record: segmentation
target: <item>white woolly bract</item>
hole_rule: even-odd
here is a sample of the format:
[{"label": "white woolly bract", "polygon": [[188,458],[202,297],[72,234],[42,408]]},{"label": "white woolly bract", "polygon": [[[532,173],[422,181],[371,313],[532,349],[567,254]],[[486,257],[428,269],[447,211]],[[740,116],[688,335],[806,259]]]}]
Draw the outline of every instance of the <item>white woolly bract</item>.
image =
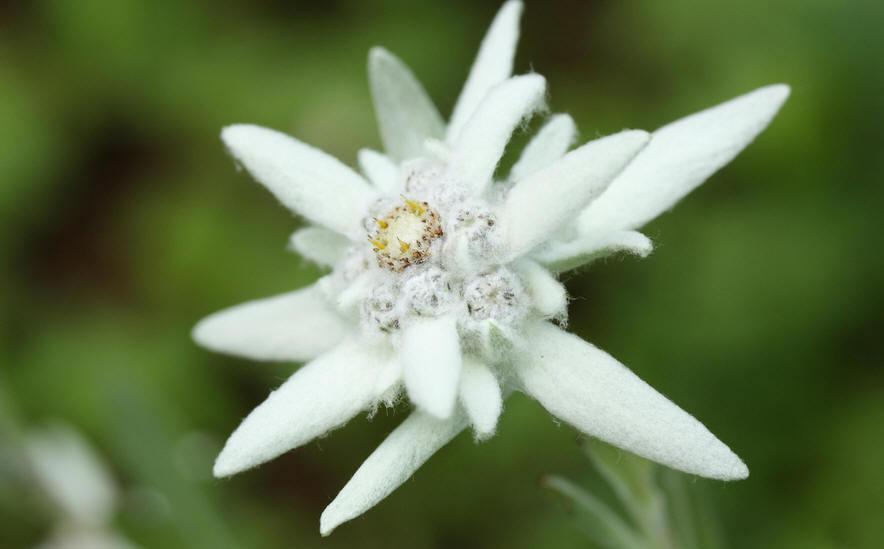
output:
[{"label": "white woolly bract", "polygon": [[367,205],[374,195],[374,191],[361,176],[336,159],[321,151],[280,132],[252,125],[243,124],[225,127],[222,133],[222,139],[234,157],[255,179],[269,189],[282,204],[311,221],[347,236],[355,236],[359,231],[361,217]]},{"label": "white woolly bract", "polygon": [[591,234],[614,230],[638,228],[665,211],[735,157],[742,150],[766,127],[788,97],[790,89],[785,85],[779,84],[762,88],[679,120],[654,131],[648,145],[610,186],[605,193],[581,214],[578,223],[581,234]]},{"label": "white woolly bract", "polygon": [[499,209],[498,218],[505,231],[505,248],[502,260],[510,261],[528,252],[549,238],[556,229],[566,222],[604,189],[610,182],[646,144],[649,137],[646,131],[629,130],[595,140],[568,153],[558,162],[529,176],[516,184],[507,196]]},{"label": "white woolly bract", "polygon": [[374,391],[378,399],[385,400],[394,397],[398,387],[402,378],[402,363],[397,357],[393,357],[382,367],[375,382]]},{"label": "white woolly bract", "polygon": [[403,366],[403,378],[409,398],[421,409],[438,418],[448,418],[453,413],[461,370],[461,352],[457,327],[457,319],[453,314],[431,319],[418,319],[411,325],[404,328],[398,357]]},{"label": "white woolly bract", "polygon": [[636,231],[628,231],[616,230],[610,232],[595,234],[581,235],[571,241],[552,241],[534,250],[531,256],[549,270],[558,273],[589,263],[597,258],[604,257],[617,253],[629,253],[642,257],[649,255],[653,249],[653,244],[649,238]]},{"label": "white woolly bract", "polygon": [[214,474],[219,477],[228,476],[256,466],[344,424],[357,414],[368,409],[375,401],[376,379],[391,356],[379,348],[368,346],[359,340],[351,340],[302,367],[248,415],[227,441],[214,466]]},{"label": "white woolly bract", "polygon": [[313,285],[292,292],[248,302],[217,312],[205,318],[196,325],[192,334],[195,341],[209,349],[256,360],[279,361],[300,361],[309,360],[330,349],[352,333],[354,327],[333,310],[317,286]]},{"label": "white woolly bract", "polygon": [[408,68],[395,56],[384,48],[376,47],[370,51],[368,69],[372,95],[381,136],[385,149],[392,159],[398,161],[422,155],[424,141],[429,138],[442,139],[445,131],[445,124],[423,87]]},{"label": "white woolly bract", "polygon": [[289,246],[293,251],[323,267],[333,267],[338,261],[350,242],[338,233],[319,227],[305,227],[294,232],[289,238]]},{"label": "white woolly bract", "polygon": [[452,145],[451,163],[456,172],[475,196],[481,195],[490,183],[495,169],[513,132],[522,120],[542,107],[546,84],[545,79],[539,75],[529,74],[510,78],[492,89],[480,104]]},{"label": "white woolly bract", "polygon": [[576,125],[571,117],[566,114],[558,114],[551,117],[546,123],[529,142],[512,168],[509,175],[509,181],[518,181],[538,170],[544,168],[560,159],[575,142],[577,135]]},{"label": "white woolly bract", "polygon": [[479,104],[493,87],[507,79],[511,75],[519,32],[518,24],[523,8],[522,1],[508,1],[501,7],[482,42],[478,53],[462,91],[455,105],[447,130],[446,139],[450,144],[457,139],[463,127],[472,116]]},{"label": "white woolly bract", "polygon": [[534,261],[526,259],[516,262],[516,268],[531,299],[535,309],[542,318],[553,318],[559,320],[565,320],[567,316],[567,292],[564,286],[545,268]]},{"label": "white woolly bract", "polygon": [[404,482],[437,451],[467,426],[467,419],[459,412],[449,419],[440,420],[417,410],[397,427],[363,463],[337,496],[322,513],[320,521],[320,533],[325,536],[339,525],[360,515],[383,499]]},{"label": "white woolly bract", "polygon": [[526,340],[517,365],[517,373],[524,392],[536,399],[555,416],[573,425],[585,433],[652,460],[685,472],[722,480],[734,480],[748,477],[748,470],[743,462],[697,420],[657,392],[611,356],[577,337],[547,323],[539,323],[526,330]]},{"label": "white woolly bract", "polygon": [[459,389],[460,401],[473,427],[477,439],[484,439],[493,435],[502,409],[502,398],[501,389],[497,379],[489,367],[470,356],[465,356],[464,360]]},{"label": "white woolly bract", "polygon": [[376,151],[369,149],[361,149],[358,153],[358,157],[359,167],[372,184],[380,191],[385,192],[393,192],[398,186],[398,166],[394,163],[386,156]]}]

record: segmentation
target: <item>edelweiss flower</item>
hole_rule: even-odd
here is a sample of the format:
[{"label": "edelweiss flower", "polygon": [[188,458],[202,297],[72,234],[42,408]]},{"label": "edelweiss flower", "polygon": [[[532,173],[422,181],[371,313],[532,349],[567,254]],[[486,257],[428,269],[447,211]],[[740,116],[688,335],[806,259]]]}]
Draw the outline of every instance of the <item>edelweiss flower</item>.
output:
[{"label": "edelweiss flower", "polygon": [[250,125],[227,126],[221,137],[236,160],[286,206],[315,225],[294,232],[291,247],[332,272],[308,288],[240,305],[208,317],[195,328],[194,339],[208,348],[259,360],[309,361],[250,414],[230,437],[215,464],[214,473],[221,478],[251,468],[339,427],[354,416],[406,396],[416,409],[367,459],[320,518],[323,535],[372,507],[413,474],[431,455],[469,425],[479,440],[493,434],[504,398],[516,390],[536,398],[551,413],[585,433],[681,471],[722,480],[744,479],[749,473],[743,462],[694,418],[654,390],[611,356],[555,325],[566,319],[567,293],[554,275],[616,251],[648,255],[652,242],[635,230],[667,209],[731,159],[767,125],[789,94],[787,85],[770,86],[670,124],[651,134],[633,129],[598,139],[569,151],[576,137],[574,122],[566,113],[551,116],[503,180],[495,180],[495,170],[511,134],[521,122],[543,107],[547,83],[539,74],[511,75],[522,2],[510,1],[503,5],[486,36],[447,126],[410,70],[390,53],[377,47],[369,54],[369,78],[385,153],[359,151],[361,175],[325,153],[278,132]]}]

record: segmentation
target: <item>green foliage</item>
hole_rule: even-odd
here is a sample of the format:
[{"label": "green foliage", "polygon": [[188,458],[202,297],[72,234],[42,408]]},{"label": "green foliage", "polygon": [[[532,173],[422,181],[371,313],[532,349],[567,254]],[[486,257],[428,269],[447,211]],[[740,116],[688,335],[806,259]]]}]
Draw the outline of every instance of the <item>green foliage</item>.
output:
[{"label": "green foliage", "polygon": [[548,476],[543,479],[543,486],[564,499],[572,508],[575,523],[597,547],[607,549],[725,549],[715,531],[716,520],[695,489],[689,489],[685,483],[686,475],[670,470],[601,442],[588,441],[583,444],[588,458],[609,492],[613,494],[618,505],[612,506],[574,482],[559,476]]}]

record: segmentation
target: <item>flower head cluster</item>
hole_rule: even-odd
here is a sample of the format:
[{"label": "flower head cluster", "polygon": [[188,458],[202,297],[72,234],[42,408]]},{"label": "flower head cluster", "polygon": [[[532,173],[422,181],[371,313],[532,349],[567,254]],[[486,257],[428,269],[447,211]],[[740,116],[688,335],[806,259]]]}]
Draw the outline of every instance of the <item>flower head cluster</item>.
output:
[{"label": "flower head cluster", "polygon": [[366,461],[322,515],[323,534],[382,500],[438,449],[469,425],[479,439],[493,435],[505,396],[516,390],[534,397],[552,413],[586,433],[676,469],[725,481],[747,476],[745,464],[699,422],[648,386],[614,358],[558,327],[566,320],[567,293],[555,275],[617,251],[647,256],[652,242],[635,230],[671,206],[735,156],[768,124],[789,93],[785,85],[768,86],[649,133],[630,129],[571,149],[577,137],[574,122],[567,114],[551,115],[505,178],[495,172],[512,132],[527,118],[543,110],[547,83],[539,74],[511,75],[522,2],[510,1],[503,6],[489,29],[447,126],[408,67],[390,53],[377,47],[369,55],[369,78],[385,153],[359,151],[360,174],[320,151],[283,134],[247,124],[225,127],[221,137],[237,161],[287,207],[313,223],[292,235],[291,247],[332,272],[308,288],[244,304],[212,315],[195,327],[194,338],[206,347],[259,360],[309,361],[242,422],[216,460],[215,475],[226,476],[256,466],[339,426],[358,414],[406,397],[416,409]]}]

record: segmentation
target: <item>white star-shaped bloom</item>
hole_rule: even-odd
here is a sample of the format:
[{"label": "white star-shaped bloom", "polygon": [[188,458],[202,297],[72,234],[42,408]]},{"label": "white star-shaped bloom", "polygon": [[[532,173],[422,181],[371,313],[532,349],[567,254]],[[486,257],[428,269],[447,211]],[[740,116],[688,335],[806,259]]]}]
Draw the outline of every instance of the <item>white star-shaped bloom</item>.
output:
[{"label": "white star-shaped bloom", "polygon": [[332,271],[312,286],[223,310],[201,321],[194,330],[195,341],[211,349],[257,360],[309,361],[266,399],[236,429],[215,462],[214,475],[224,477],[254,467],[346,423],[352,417],[406,396],[415,410],[371,455],[320,517],[322,534],[366,511],[398,487],[437,450],[470,425],[478,440],[493,435],[505,397],[516,390],[532,396],[554,415],[587,434],[673,468],[704,477],[730,481],[748,476],[746,465],[696,419],[662,396],[610,355],[558,327],[566,320],[567,293],[555,275],[608,254],[624,251],[645,257],[653,248],[650,239],[635,230],[670,207],[734,157],[765,128],[790,93],[786,85],[768,86],[682,119],[651,133],[632,129],[594,140],[571,150],[577,136],[573,120],[566,114],[551,115],[504,179],[495,180],[495,170],[514,129],[544,106],[546,82],[540,74],[511,75],[522,3],[505,2],[487,33],[447,126],[413,73],[388,51],[375,47],[368,57],[370,84],[385,153],[364,149],[357,155],[362,175],[319,150],[279,132],[251,125],[226,126],[221,137],[239,164],[289,208],[312,224],[292,234],[291,248]]}]

